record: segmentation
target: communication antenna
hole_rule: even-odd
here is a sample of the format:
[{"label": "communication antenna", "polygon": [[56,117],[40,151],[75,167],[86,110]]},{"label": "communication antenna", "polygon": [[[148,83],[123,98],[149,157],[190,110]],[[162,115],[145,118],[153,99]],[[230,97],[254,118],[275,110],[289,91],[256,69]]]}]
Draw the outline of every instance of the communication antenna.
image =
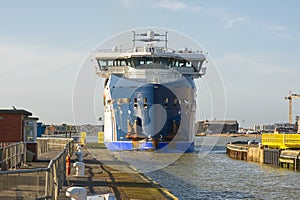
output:
[{"label": "communication antenna", "polygon": [[139,41],[144,42],[149,44],[155,42],[165,42],[165,48],[167,51],[168,47],[168,33],[166,30],[165,34],[160,34],[153,32],[155,31],[150,30],[145,33],[140,33],[140,34],[133,31],[133,48],[135,47],[136,43],[136,41]]}]

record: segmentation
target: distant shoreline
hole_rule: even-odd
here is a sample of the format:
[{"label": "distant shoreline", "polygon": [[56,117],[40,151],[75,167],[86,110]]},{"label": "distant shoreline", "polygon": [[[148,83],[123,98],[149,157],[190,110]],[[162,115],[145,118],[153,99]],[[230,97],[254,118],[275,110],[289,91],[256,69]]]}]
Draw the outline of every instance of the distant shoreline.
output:
[{"label": "distant shoreline", "polygon": [[222,137],[261,137],[261,134],[223,134],[215,133],[217,134],[210,133],[212,134],[196,134],[196,137],[203,137],[207,136]]}]

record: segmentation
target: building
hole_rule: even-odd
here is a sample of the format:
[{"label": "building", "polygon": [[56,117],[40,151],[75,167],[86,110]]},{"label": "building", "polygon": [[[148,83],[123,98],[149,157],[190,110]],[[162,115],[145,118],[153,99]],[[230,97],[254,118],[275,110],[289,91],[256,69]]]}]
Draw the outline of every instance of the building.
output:
[{"label": "building", "polygon": [[277,123],[273,124],[268,124],[254,125],[254,131],[260,132],[263,133],[274,133],[276,129],[276,132],[287,133],[293,133],[297,132],[297,126],[296,124],[282,123]]},{"label": "building", "polygon": [[197,122],[197,133],[236,133],[238,132],[239,126],[238,122],[235,120],[211,120],[213,121],[203,120],[205,121],[201,121]]},{"label": "building", "polygon": [[35,153],[37,152],[37,145],[36,141],[37,135],[37,122],[38,118],[34,117],[31,117],[32,113],[28,111],[22,109],[18,109],[12,108],[14,109],[0,109],[0,143],[4,144],[20,142],[26,142],[27,144],[27,149],[30,150]]}]

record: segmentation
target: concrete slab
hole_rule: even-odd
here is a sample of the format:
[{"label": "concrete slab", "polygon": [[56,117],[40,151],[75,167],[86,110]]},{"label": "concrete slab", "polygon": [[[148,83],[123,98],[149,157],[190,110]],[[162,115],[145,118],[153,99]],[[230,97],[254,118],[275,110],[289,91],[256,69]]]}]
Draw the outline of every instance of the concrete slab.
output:
[{"label": "concrete slab", "polygon": [[113,193],[116,199],[156,199],[178,199],[169,192],[169,191],[137,171],[130,167],[128,163],[115,157],[109,150],[101,148],[86,148],[83,150],[84,154],[83,162],[85,163],[85,177],[76,177],[73,175],[75,170],[72,167],[72,175],[67,177],[67,186],[63,187],[60,193],[59,199],[68,199],[65,195],[67,188],[73,186],[78,186],[85,187],[89,196]]}]

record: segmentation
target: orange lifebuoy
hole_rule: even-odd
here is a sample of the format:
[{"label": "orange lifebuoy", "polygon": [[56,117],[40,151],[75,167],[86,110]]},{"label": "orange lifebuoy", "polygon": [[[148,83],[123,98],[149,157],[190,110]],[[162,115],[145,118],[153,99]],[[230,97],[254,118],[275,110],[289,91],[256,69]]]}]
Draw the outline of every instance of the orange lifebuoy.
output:
[{"label": "orange lifebuoy", "polygon": [[71,162],[69,153],[66,157],[66,174],[69,175],[70,175],[71,171]]}]

